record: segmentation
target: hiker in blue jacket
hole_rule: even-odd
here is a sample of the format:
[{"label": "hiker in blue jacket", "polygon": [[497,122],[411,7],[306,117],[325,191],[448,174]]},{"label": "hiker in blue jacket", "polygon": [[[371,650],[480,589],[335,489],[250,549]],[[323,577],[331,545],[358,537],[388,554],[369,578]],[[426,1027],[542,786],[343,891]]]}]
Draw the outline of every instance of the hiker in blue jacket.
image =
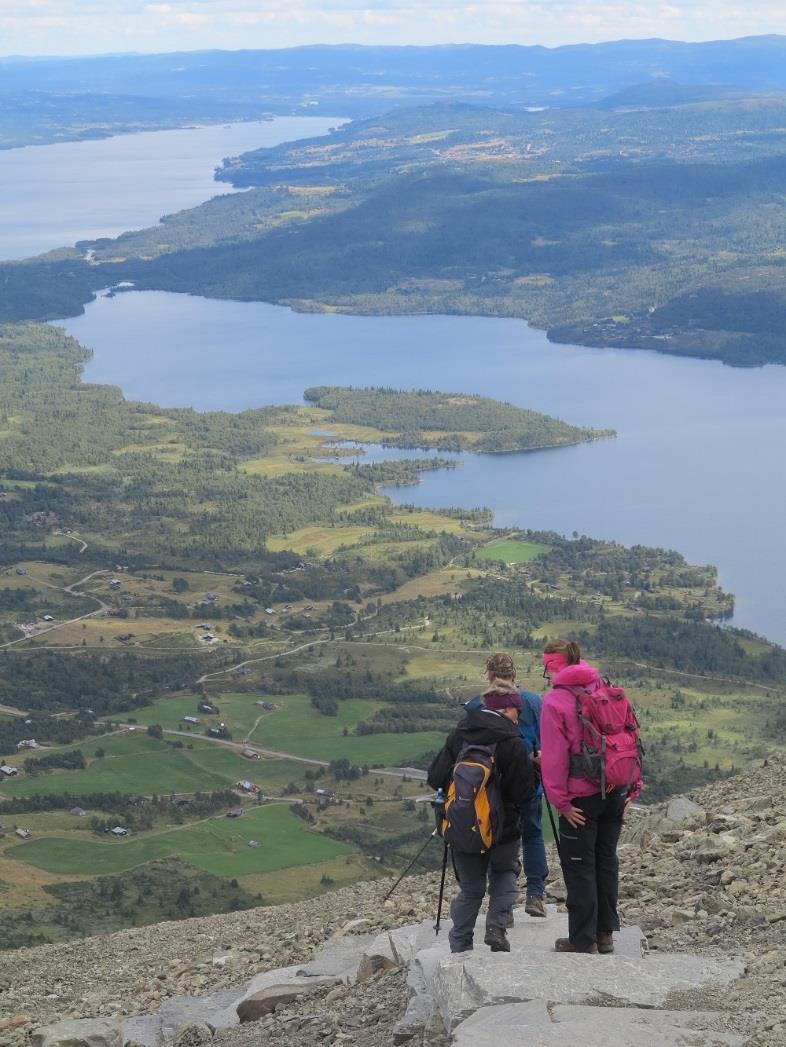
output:
[{"label": "hiker in blue jacket", "polygon": [[[539,770],[541,742],[540,735],[541,697],[533,692],[519,691],[515,684],[516,670],[511,657],[504,653],[495,653],[488,658],[486,664],[486,675],[491,685],[507,686],[518,691],[522,700],[522,708],[519,718],[519,729],[536,770],[537,788],[533,797],[521,810],[523,863],[526,880],[525,910],[531,917],[546,917],[545,894],[545,881],[549,872],[547,863],[542,824],[542,806],[543,788],[540,782]],[[483,706],[482,698],[478,696],[465,704],[468,711]]]}]

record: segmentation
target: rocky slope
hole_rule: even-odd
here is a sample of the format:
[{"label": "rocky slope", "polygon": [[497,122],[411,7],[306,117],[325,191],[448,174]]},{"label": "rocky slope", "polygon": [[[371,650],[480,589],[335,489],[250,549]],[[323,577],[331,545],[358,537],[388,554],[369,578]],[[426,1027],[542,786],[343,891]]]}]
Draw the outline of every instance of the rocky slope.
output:
[{"label": "rocky slope", "polygon": [[[723,991],[703,989],[693,998],[674,1001],[674,1005],[728,1012],[730,1028],[749,1036],[750,1047],[772,1047],[786,1043],[786,763],[748,769],[743,775],[692,793],[689,797],[632,814],[621,847],[622,872],[621,911],[625,923],[641,925],[653,950],[742,957],[746,975]],[[321,944],[337,934],[367,934],[432,918],[436,907],[437,874],[408,878],[389,902],[382,901],[389,883],[365,883],[296,905],[267,908],[125,931],[109,936],[6,953],[0,976],[0,1044],[21,1047],[32,1029],[65,1018],[143,1014],[157,1010],[162,1001],[187,994],[200,995],[243,983],[260,972],[307,961]],[[403,970],[381,971],[361,984],[337,987],[282,1006],[259,1023],[222,1031],[212,1041],[215,1047],[243,1047],[260,1042],[284,1046],[350,1042],[367,1047],[392,1043],[392,1029],[405,1010],[409,995]],[[565,898],[558,874],[550,882],[552,900]]]}]

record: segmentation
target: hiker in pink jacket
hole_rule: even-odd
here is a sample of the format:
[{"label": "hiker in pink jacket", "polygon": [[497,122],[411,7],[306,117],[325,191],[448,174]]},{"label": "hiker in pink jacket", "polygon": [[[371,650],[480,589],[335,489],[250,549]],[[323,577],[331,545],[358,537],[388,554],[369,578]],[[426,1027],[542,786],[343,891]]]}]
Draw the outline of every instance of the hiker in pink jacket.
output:
[{"label": "hiker in pink jacket", "polygon": [[541,717],[542,777],[547,799],[559,812],[559,852],[567,893],[569,937],[556,939],[555,948],[558,952],[613,953],[613,932],[620,929],[617,911],[618,889],[618,868],[617,847],[626,808],[642,787],[637,780],[631,788],[610,788],[603,794],[597,781],[571,775],[571,755],[581,751],[582,730],[577,713],[575,693],[556,685],[592,689],[600,683],[598,670],[582,660],[579,646],[574,642],[558,640],[546,644],[543,657],[545,674],[553,687],[544,698]]}]

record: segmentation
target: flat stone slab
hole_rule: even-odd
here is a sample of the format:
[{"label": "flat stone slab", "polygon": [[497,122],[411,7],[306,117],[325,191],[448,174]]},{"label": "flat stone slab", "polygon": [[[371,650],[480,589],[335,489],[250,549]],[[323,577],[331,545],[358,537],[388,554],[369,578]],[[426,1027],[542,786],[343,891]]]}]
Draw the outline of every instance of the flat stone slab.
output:
[{"label": "flat stone slab", "polygon": [[614,955],[610,956],[532,952],[522,951],[504,954],[476,953],[453,955],[441,961],[434,976],[431,991],[447,1030],[452,1029],[482,1007],[534,1000],[571,1004],[605,1001],[615,1006],[664,1007],[671,992],[704,986],[729,984],[742,975],[745,966],[740,960],[721,960],[685,954],[659,954],[637,959]]},{"label": "flat stone slab", "polygon": [[549,1011],[545,1001],[526,1002],[482,1008],[456,1028],[452,1041],[455,1047],[498,1047],[502,1044],[526,1044],[530,1047],[565,1047],[570,1044],[580,1044],[584,1047],[663,1047],[743,1047],[747,1038],[738,1034],[722,1031],[725,1016],[720,1013],[580,1006],[558,1006]]},{"label": "flat stone slab", "polygon": [[376,934],[365,934],[361,935],[346,935],[333,939],[320,949],[310,961],[299,969],[300,973],[305,976],[331,976],[343,978],[354,976],[364,953],[378,939]]}]

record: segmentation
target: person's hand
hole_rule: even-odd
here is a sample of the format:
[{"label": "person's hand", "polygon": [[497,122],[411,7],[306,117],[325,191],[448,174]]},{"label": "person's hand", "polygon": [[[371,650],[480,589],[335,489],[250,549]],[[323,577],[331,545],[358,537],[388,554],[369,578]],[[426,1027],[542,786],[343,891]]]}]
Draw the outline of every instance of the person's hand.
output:
[{"label": "person's hand", "polygon": [[532,762],[539,768],[541,764],[541,753],[538,751],[533,754],[532,758]]},{"label": "person's hand", "polygon": [[586,817],[582,810],[572,805],[567,811],[560,811],[560,813],[572,827],[577,828],[583,827],[586,823]]}]

